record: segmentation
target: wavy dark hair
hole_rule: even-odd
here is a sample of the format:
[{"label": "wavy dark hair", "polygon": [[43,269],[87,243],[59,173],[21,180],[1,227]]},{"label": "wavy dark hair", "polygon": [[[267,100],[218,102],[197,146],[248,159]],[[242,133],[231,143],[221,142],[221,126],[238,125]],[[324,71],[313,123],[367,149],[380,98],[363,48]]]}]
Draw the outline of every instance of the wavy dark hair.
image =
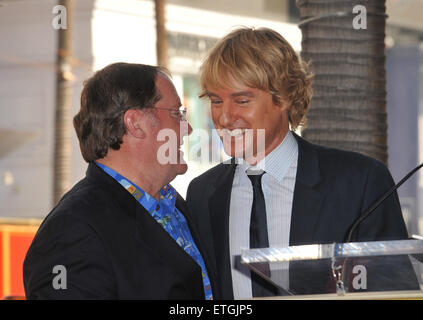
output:
[{"label": "wavy dark hair", "polygon": [[169,74],[166,70],[159,67],[140,64],[122,63],[114,63],[98,71],[90,78],[85,81],[81,96],[81,105],[80,110],[73,119],[73,123],[79,142],[82,155],[85,161],[90,162],[103,158],[107,155],[109,148],[119,151],[126,129],[123,119],[124,113],[130,109],[136,109],[151,108],[160,98],[156,89],[155,80],[158,72]]}]

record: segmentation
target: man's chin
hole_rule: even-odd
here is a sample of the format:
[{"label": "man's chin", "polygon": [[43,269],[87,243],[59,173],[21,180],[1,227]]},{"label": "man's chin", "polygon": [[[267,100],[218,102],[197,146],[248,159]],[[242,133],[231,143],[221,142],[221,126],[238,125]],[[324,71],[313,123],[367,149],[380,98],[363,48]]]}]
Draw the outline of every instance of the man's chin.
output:
[{"label": "man's chin", "polygon": [[180,164],[176,164],[177,168],[177,175],[182,175],[186,173],[188,169],[188,167],[186,163],[178,163]]},{"label": "man's chin", "polygon": [[241,159],[245,159],[246,153],[248,153],[248,151],[246,151],[245,147],[236,146],[233,144],[231,145],[224,145],[224,150],[227,155],[231,157]]},{"label": "man's chin", "polygon": [[224,148],[226,154],[231,157],[237,159],[242,159],[242,161],[245,161],[251,165],[255,165],[259,162],[264,158],[264,154],[260,153],[261,154],[257,154],[251,151],[251,149],[246,150],[244,149],[236,150]]}]

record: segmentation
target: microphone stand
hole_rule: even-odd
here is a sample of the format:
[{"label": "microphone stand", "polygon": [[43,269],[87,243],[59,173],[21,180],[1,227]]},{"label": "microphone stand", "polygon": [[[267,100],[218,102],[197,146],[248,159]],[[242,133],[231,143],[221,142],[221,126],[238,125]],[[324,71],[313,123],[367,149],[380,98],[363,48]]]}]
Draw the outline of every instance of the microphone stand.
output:
[{"label": "microphone stand", "polygon": [[[345,235],[343,239],[343,243],[351,242],[352,236],[354,232],[361,222],[363,221],[375,211],[383,201],[384,201],[396,190],[405,182],[416,172],[423,167],[423,163],[422,163],[412,170],[397,184],[392,187],[380,198],[352,224]],[[348,258],[346,258],[343,264],[336,266],[334,258],[332,261],[332,274],[334,279],[336,283],[336,290],[338,295],[344,295],[346,290],[344,283],[345,269],[348,263]]]},{"label": "microphone stand", "polygon": [[406,181],[417,171],[422,167],[423,167],[423,163],[419,165],[407,174],[399,183],[395,185],[391,188],[380,198],[362,215],[355,221],[349,229],[348,233],[344,237],[343,243],[351,242],[352,236],[358,225],[377,209],[382,202],[387,198],[396,190]]}]

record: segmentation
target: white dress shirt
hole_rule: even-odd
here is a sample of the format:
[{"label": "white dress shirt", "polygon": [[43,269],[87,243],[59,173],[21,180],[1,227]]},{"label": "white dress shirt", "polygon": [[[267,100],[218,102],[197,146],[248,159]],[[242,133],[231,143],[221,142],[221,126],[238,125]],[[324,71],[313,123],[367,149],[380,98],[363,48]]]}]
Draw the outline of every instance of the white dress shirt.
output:
[{"label": "white dress shirt", "polygon": [[[263,169],[265,173],[262,178],[262,187],[265,199],[269,242],[269,247],[289,247],[289,239],[292,205],[298,161],[298,144],[290,130],[280,145],[273,150],[264,160],[255,167],[251,168],[245,161],[236,167],[233,183],[230,204],[229,233],[232,279],[235,299],[252,298],[252,292],[249,268],[240,264],[240,255],[243,249],[249,249],[249,236],[250,220],[253,198],[253,191],[251,183],[246,173],[246,169]],[[279,281],[287,287],[289,279],[286,272]]]}]

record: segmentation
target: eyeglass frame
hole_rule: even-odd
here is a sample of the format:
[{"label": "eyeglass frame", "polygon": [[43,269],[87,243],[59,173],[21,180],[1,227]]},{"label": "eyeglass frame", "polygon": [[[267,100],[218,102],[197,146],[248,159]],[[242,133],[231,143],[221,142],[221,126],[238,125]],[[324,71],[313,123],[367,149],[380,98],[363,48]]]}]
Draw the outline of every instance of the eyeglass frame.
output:
[{"label": "eyeglass frame", "polygon": [[[179,109],[167,108],[155,107],[145,108],[148,109],[152,109],[165,110],[169,111],[169,114],[180,121],[187,121],[187,109],[185,106],[181,106]],[[174,112],[178,112],[178,115],[174,114],[172,114],[172,110]]]}]

